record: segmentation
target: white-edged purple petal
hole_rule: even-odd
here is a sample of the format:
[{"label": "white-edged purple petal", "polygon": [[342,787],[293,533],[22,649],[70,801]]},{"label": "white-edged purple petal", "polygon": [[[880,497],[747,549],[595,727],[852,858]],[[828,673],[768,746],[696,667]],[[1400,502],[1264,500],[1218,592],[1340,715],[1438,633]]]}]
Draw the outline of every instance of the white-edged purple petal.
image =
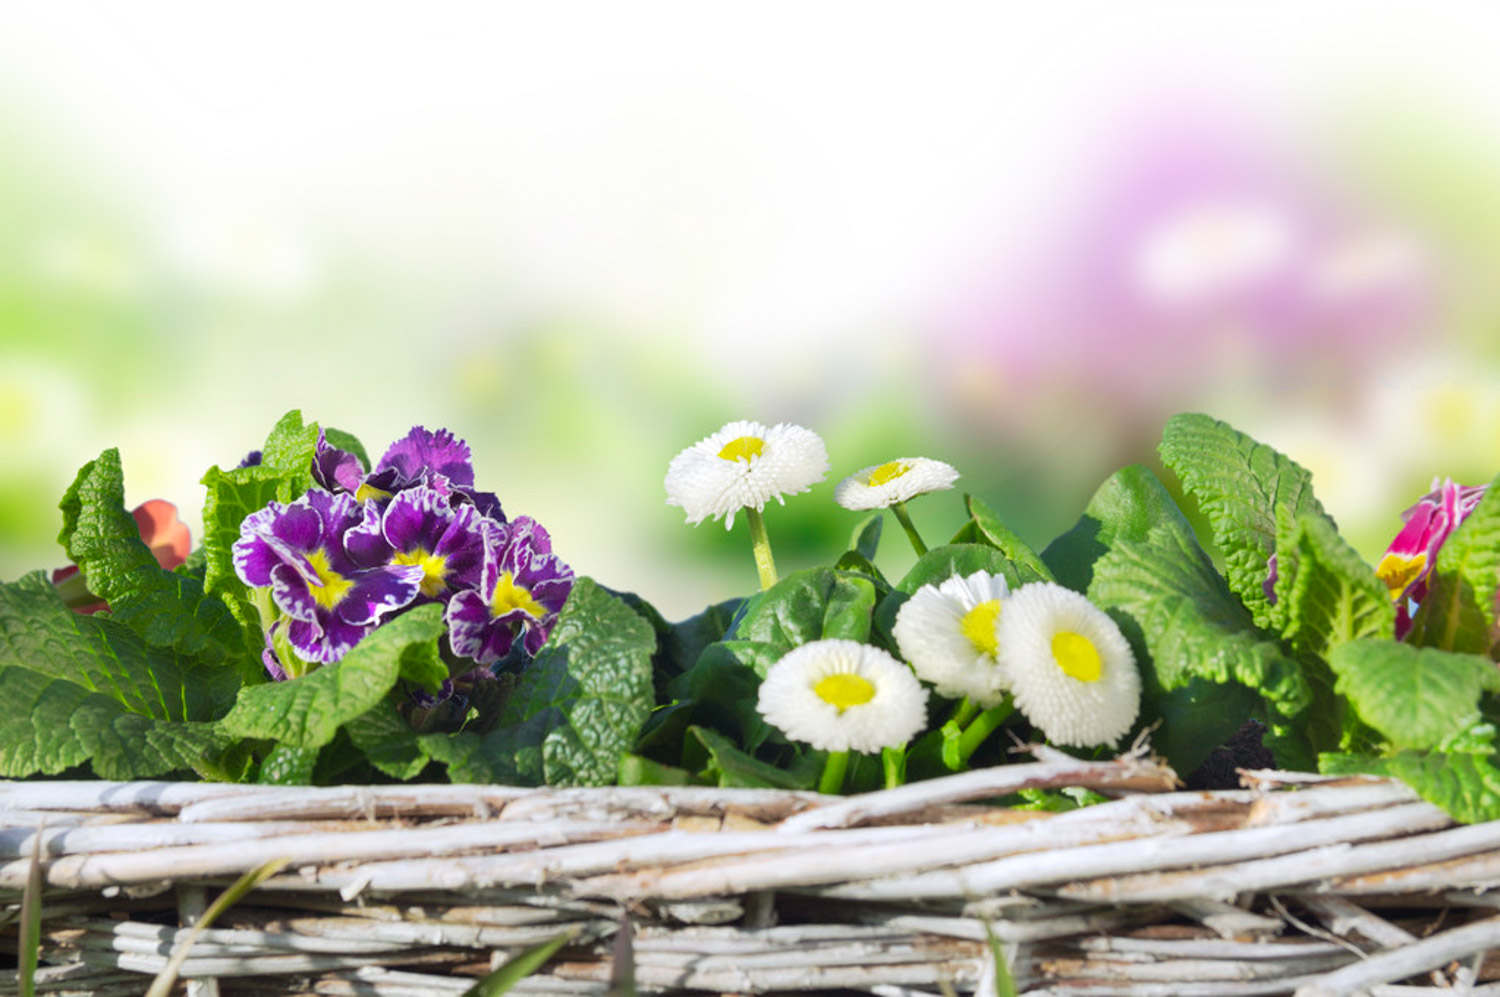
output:
[{"label": "white-edged purple petal", "polygon": [[420,565],[391,565],[357,572],[348,578],[352,585],[334,608],[334,614],[348,623],[362,625],[375,625],[384,617],[411,604],[419,593],[424,574]]},{"label": "white-edged purple petal", "polygon": [[300,656],[311,662],[326,664],[338,661],[368,633],[374,626],[359,626],[347,623],[333,615],[317,621],[293,620],[288,627],[288,640]]},{"label": "white-edged purple petal", "polygon": [[270,570],[282,561],[279,551],[273,549],[266,539],[270,534],[270,524],[284,509],[281,503],[273,502],[266,507],[250,514],[242,521],[240,537],[232,546],[232,559],[236,574],[247,586],[258,587],[270,585]]},{"label": "white-edged purple petal", "polygon": [[383,524],[384,515],[380,504],[374,501],[365,501],[362,506],[361,521],[343,534],[344,550],[352,562],[360,568],[376,567],[389,563],[393,550],[384,537]]},{"label": "white-edged purple petal", "polygon": [[441,474],[459,487],[473,487],[474,479],[468,444],[445,429],[430,431],[421,426],[414,426],[407,435],[390,446],[377,465],[376,472],[391,468],[396,469],[407,481],[413,481],[429,472]]},{"label": "white-edged purple petal", "polygon": [[340,449],[328,443],[321,428],[311,471],[314,479],[319,485],[330,492],[353,492],[357,490],[365,474],[363,465],[355,454]]}]

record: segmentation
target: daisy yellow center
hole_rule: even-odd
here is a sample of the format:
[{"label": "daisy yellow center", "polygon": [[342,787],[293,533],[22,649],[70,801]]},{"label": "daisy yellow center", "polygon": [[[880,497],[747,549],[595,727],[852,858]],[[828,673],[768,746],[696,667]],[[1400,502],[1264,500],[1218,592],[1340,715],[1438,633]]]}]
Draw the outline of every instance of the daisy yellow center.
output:
[{"label": "daisy yellow center", "polygon": [[317,578],[317,584],[309,585],[309,591],[315,603],[325,609],[331,609],[338,605],[353,586],[353,582],[332,569],[325,551],[319,549],[305,555]]},{"label": "daisy yellow center", "polygon": [[765,443],[761,438],[753,436],[741,436],[725,444],[718,453],[719,458],[729,461],[744,460],[748,461],[762,455]]},{"label": "daisy yellow center", "polygon": [[1427,556],[1424,551],[1411,556],[1388,553],[1381,559],[1376,569],[1377,575],[1386,585],[1393,600],[1398,599],[1411,583],[1415,581],[1426,566]]},{"label": "daisy yellow center", "polygon": [[429,552],[419,547],[409,552],[397,552],[392,561],[402,565],[419,565],[423,570],[424,574],[420,584],[422,594],[431,597],[438,596],[446,587],[446,557]]},{"label": "daisy yellow center", "polygon": [[846,673],[836,673],[823,678],[814,685],[813,691],[819,698],[833,706],[841,713],[848,708],[869,702],[874,697],[876,690],[874,684],[862,676]]},{"label": "daisy yellow center", "polygon": [[512,573],[507,571],[502,573],[496,585],[491,602],[492,617],[498,617],[519,608],[534,618],[540,619],[546,615],[546,609],[534,599],[528,589],[515,583]]},{"label": "daisy yellow center", "polygon": [[979,652],[993,656],[998,652],[998,642],[996,634],[996,623],[1001,610],[1000,599],[992,599],[978,604],[966,612],[960,620],[960,631]]},{"label": "daisy yellow center", "polygon": [[1087,637],[1072,631],[1060,631],[1053,636],[1051,643],[1052,654],[1061,670],[1074,679],[1085,682],[1096,682],[1102,675],[1102,661],[1097,649]]},{"label": "daisy yellow center", "polygon": [[875,487],[885,484],[902,476],[911,469],[911,465],[903,461],[898,460],[885,463],[871,471],[866,482],[868,486]]}]

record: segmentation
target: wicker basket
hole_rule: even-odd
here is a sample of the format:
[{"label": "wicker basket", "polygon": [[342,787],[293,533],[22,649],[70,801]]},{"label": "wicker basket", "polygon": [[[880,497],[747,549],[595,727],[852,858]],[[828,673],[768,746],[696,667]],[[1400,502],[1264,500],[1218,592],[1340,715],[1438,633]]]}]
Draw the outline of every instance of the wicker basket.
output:
[{"label": "wicker basket", "polygon": [[[563,790],[440,785],[302,788],[155,782],[0,782],[9,945],[37,834],[46,874],[40,993],[140,994],[207,900],[242,873],[278,857],[291,863],[200,935],[182,971],[190,994],[458,994],[509,956],[571,927],[577,937],[516,994],[603,994],[624,928],[641,992],[859,991],[883,995],[993,991],[987,931],[1000,941],[1023,994],[1166,995],[1500,993],[1500,919],[1500,899],[1484,892],[1500,879],[1500,822],[1460,827],[1398,782],[1248,771],[1241,791],[1178,792],[1173,772],[1144,758],[1085,763],[1041,750],[1037,762],[990,768],[847,799],[800,792],[669,787]],[[1057,814],[1013,811],[979,802],[1029,787],[1087,786],[1117,799]],[[14,971],[0,979],[0,993],[17,992]]]}]

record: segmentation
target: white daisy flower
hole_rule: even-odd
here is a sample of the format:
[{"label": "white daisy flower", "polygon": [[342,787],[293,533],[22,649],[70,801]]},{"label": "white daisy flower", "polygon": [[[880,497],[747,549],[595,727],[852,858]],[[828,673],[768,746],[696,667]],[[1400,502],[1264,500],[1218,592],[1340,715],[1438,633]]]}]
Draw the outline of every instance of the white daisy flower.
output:
[{"label": "white daisy flower", "polygon": [[933,684],[941,695],[951,698],[967,697],[987,709],[1000,703],[1010,686],[1009,678],[999,658],[997,627],[1009,591],[1005,577],[980,571],[966,577],[952,577],[937,585],[925,585],[900,607],[893,629],[898,648],[920,678]]},{"label": "white daisy flower", "polygon": [[907,744],[926,723],[926,694],[908,667],[881,649],[850,640],[828,639],[807,643],[787,653],[770,668],[760,688],[757,708],[763,718],[790,738],[830,752],[871,752]]},{"label": "white daisy flower", "polygon": [[960,475],[955,468],[944,462],[927,458],[903,458],[864,468],[845,478],[835,488],[834,498],[839,505],[849,510],[864,510],[887,507],[929,492],[951,488]]},{"label": "white daisy flower", "polygon": [[1129,644],[1112,619],[1081,595],[1052,582],[1034,582],[1021,587],[1007,599],[997,627],[1000,661],[1010,677],[1015,705],[1055,744],[1081,747],[1114,742],[1130,729],[1138,713],[1141,682]]},{"label": "white daisy flower", "polygon": [[814,431],[784,422],[770,427],[751,421],[735,421],[678,454],[669,464],[665,479],[668,504],[684,508],[688,522],[695,525],[708,517],[725,517],[726,528],[732,528],[735,513],[742,508],[752,508],[759,512],[773,496],[784,505],[783,494],[805,491],[825,476],[830,467],[824,442]]}]

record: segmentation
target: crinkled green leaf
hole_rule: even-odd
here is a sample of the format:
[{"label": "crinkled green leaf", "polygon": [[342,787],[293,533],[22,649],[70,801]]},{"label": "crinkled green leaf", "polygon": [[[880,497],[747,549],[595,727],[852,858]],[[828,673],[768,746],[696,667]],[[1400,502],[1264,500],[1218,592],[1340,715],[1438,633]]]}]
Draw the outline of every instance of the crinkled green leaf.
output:
[{"label": "crinkled green leaf", "polygon": [[149,647],[136,632],[103,615],[87,616],[70,611],[42,572],[35,572],[11,583],[0,584],[0,667],[15,666],[66,680],[114,699],[129,711],[164,720],[212,721],[228,709],[241,682],[234,670],[205,663],[201,657],[181,654],[169,647]]},{"label": "crinkled green leaf", "polygon": [[1256,628],[1247,610],[1236,600],[1184,523],[1165,521],[1153,527],[1142,542],[1119,540],[1096,562],[1088,596],[1097,605],[1129,618],[1135,635],[1148,649],[1149,663],[1163,689],[1172,690],[1197,677],[1218,683],[1237,682],[1258,690],[1282,714],[1293,717],[1310,704],[1312,693],[1297,661],[1285,654],[1275,640]]},{"label": "crinkled green leaf", "polygon": [[281,477],[279,500],[286,502],[291,501],[305,493],[313,484],[312,469],[320,427],[315,423],[304,424],[299,410],[291,410],[284,415],[273,428],[262,448],[261,466],[275,470]]},{"label": "crinkled green leaf", "polygon": [[373,766],[384,774],[403,781],[415,778],[428,764],[430,756],[421,743],[419,736],[399,713],[394,699],[388,696],[382,701],[345,724],[345,730],[353,743]]},{"label": "crinkled green leaf", "polygon": [[141,537],[133,516],[125,510],[123,478],[118,451],[110,448],[81,469],[60,503],[65,523],[58,540],[85,575],[90,591],[109,603],[113,619],[137,632],[148,644],[199,657],[210,666],[236,666],[249,672],[259,667],[257,659],[245,645],[243,632],[221,600],[205,596],[201,580],[191,575],[163,570]]},{"label": "crinkled green leaf", "polygon": [[233,564],[233,546],[240,538],[241,525],[245,517],[276,500],[284,476],[273,467],[254,466],[225,471],[213,466],[201,480],[206,487],[203,545],[205,592],[221,598],[241,625],[244,645],[249,648],[263,645],[262,619],[249,589],[236,575]]},{"label": "crinkled green leaf", "polygon": [[1156,475],[1142,465],[1129,465],[1116,472],[1097,489],[1077,523],[1045,548],[1041,557],[1059,583],[1075,591],[1086,592],[1092,580],[1094,564],[1118,539],[1141,541],[1156,523],[1170,521],[1190,530],[1182,513]]},{"label": "crinkled green leaf", "polygon": [[231,712],[221,721],[225,730],[238,736],[268,739],[296,747],[316,748],[331,742],[339,727],[375,706],[386,696],[411,660],[425,661],[445,629],[440,604],[418,606],[384,622],[337,662],[322,666],[300,678],[243,688]]},{"label": "crinkled green leaf", "polygon": [[1500,819],[1500,768],[1496,767],[1494,755],[1485,753],[1418,751],[1407,750],[1388,757],[1329,754],[1319,756],[1319,767],[1322,772],[1335,775],[1368,774],[1397,778],[1406,783],[1424,799],[1440,807],[1456,820],[1463,823],[1475,823]]},{"label": "crinkled green leaf", "polygon": [[822,768],[824,757],[821,752],[810,752],[802,757],[801,762],[789,769],[768,764],[739,749],[733,742],[713,730],[696,726],[689,728],[689,734],[698,740],[709,756],[709,763],[703,774],[722,787],[774,788],[781,789],[811,789],[816,785]]},{"label": "crinkled green leaf", "polygon": [[671,697],[692,704],[694,716],[703,724],[736,736],[739,743],[753,751],[766,740],[772,730],[759,715],[757,708],[758,691],[762,677],[788,650],[783,645],[754,641],[728,640],[714,643],[705,648],[692,668],[668,686]]},{"label": "crinkled green leaf", "polygon": [[970,494],[964,494],[965,506],[978,533],[978,541],[994,547],[1021,570],[1038,579],[1050,581],[1054,580],[1052,572],[1036,552],[1002,522],[992,509]]},{"label": "crinkled green leaf", "polygon": [[1500,583],[1500,477],[1495,478],[1478,505],[1442,546],[1428,582],[1429,590],[1418,611],[1407,639],[1415,644],[1459,652],[1490,653],[1496,642],[1497,587]]},{"label": "crinkled green leaf", "polygon": [[1209,521],[1215,542],[1224,557],[1228,588],[1248,606],[1258,626],[1279,626],[1279,615],[1261,587],[1268,576],[1267,562],[1276,549],[1276,508],[1283,505],[1297,517],[1307,515],[1329,519],[1312,491],[1309,473],[1294,461],[1223,422],[1199,413],[1178,414],[1167,422],[1159,449],[1164,464],[1175,472]]},{"label": "crinkled green leaf", "polygon": [[1296,517],[1284,506],[1278,510],[1278,576],[1275,588],[1278,614],[1283,621],[1282,634],[1296,650],[1325,658],[1335,648],[1350,641],[1368,637],[1391,639],[1394,635],[1395,610],[1385,585],[1324,517],[1304,514]]},{"label": "crinkled green leaf", "polygon": [[1395,747],[1425,750],[1436,748],[1458,730],[1467,728],[1480,719],[1480,695],[1485,691],[1500,691],[1500,672],[1486,656],[1415,647],[1390,640],[1365,638],[1335,647],[1328,662],[1338,677],[1336,691],[1345,696],[1363,720],[1383,734]]},{"label": "crinkled green leaf", "polygon": [[578,579],[546,645],[522,673],[494,729],[487,734],[421,735],[420,744],[436,759],[447,764],[452,781],[594,786],[614,784],[621,754],[632,749],[653,707],[652,658],[657,640],[651,626],[631,608],[588,578]]},{"label": "crinkled green leaf", "polygon": [[307,786],[314,783],[313,775],[317,765],[320,749],[299,747],[280,744],[274,746],[261,763],[256,780],[258,784]]},{"label": "crinkled green leaf", "polygon": [[54,774],[88,761],[99,778],[128,780],[192,771],[211,778],[228,778],[215,762],[231,743],[212,723],[166,721],[128,711],[120,702],[69,681],[20,667],[0,667],[0,698],[9,708],[0,715],[0,776],[15,778]]}]

